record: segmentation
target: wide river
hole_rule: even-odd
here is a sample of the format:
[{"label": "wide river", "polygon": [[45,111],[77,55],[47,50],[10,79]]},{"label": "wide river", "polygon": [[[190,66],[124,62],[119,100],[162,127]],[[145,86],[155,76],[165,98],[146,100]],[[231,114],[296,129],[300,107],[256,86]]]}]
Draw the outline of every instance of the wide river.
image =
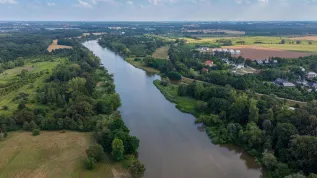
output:
[{"label": "wide river", "polygon": [[131,131],[131,134],[136,136],[140,139],[139,158],[141,162],[145,164],[146,169],[145,178],[220,178],[257,178],[262,176],[261,168],[254,160],[240,149],[231,145],[220,146],[212,144],[205,132],[200,130],[194,123],[194,116],[179,111],[174,104],[168,101],[152,83],[161,76],[150,74],[129,64],[121,57],[105,48],[103,48],[95,41],[88,41],[83,44],[92,51],[96,56],[100,57],[103,65],[107,68],[109,72],[114,74],[114,79],[117,93],[119,93],[122,100],[122,106],[120,110],[124,121]]}]

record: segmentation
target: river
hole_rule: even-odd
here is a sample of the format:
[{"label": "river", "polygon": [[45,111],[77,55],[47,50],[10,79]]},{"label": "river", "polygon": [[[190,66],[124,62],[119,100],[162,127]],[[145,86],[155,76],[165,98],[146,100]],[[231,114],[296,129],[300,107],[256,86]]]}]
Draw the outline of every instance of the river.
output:
[{"label": "river", "polygon": [[146,170],[144,178],[223,178],[221,177],[230,178],[256,178],[262,176],[261,168],[254,160],[239,148],[229,145],[218,145],[212,144],[205,132],[199,130],[197,125],[194,124],[194,116],[179,111],[174,104],[168,101],[153,84],[153,80],[160,79],[159,75],[150,74],[131,65],[122,58],[109,50],[100,46],[96,41],[88,41],[83,44],[97,56],[101,58],[102,64],[106,67],[109,72],[114,74],[114,79],[116,87],[116,92],[120,95],[122,102],[122,106],[120,110],[125,123],[131,131],[131,135],[135,135],[140,139],[139,158],[141,162],[145,164]]}]

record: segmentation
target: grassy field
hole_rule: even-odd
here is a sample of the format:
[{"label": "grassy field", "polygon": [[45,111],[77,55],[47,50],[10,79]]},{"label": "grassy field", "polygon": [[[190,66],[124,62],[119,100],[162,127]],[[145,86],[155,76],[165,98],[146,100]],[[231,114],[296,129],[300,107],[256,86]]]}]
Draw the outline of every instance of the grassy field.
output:
[{"label": "grassy field", "polygon": [[181,111],[186,113],[190,113],[194,115],[196,115],[197,114],[195,109],[196,105],[196,100],[188,97],[182,97],[178,96],[177,92],[178,88],[177,85],[171,84],[168,86],[167,87],[160,85],[160,81],[155,79],[154,84],[161,92],[164,95],[166,99],[174,103],[176,103],[176,108],[177,108]]},{"label": "grassy field", "polygon": [[40,136],[32,136],[30,132],[10,132],[8,138],[4,141],[0,141],[0,152],[1,156],[0,163],[0,178],[16,177],[31,178],[52,178],[57,177],[61,178],[65,177],[74,178],[94,177],[95,178],[113,178],[111,166],[107,160],[102,163],[98,163],[96,169],[92,171],[86,171],[82,163],[86,157],[85,151],[91,143],[93,144],[92,133],[66,132],[67,133],[54,132],[46,132],[42,131]]},{"label": "grassy field", "polygon": [[[216,46],[221,44],[217,42],[217,40],[224,39],[230,39],[232,42],[233,46],[240,45],[242,44],[238,42],[244,41],[244,45],[257,46],[271,49],[275,49],[291,51],[302,52],[317,53],[317,41],[311,40],[306,40],[311,38],[304,37],[306,38],[300,38],[298,39],[302,39],[300,44],[295,44],[295,43],[298,38],[278,37],[257,36],[253,37],[244,36],[242,37],[228,37],[206,38],[197,39],[187,38],[183,38],[189,46],[201,45],[210,46]],[[285,44],[280,44],[282,39],[286,40],[285,41]],[[226,48],[230,48],[230,46],[226,46]],[[310,41],[313,44],[309,44]]]},{"label": "grassy field", "polygon": [[153,58],[164,59],[168,59],[168,51],[169,47],[168,46],[164,46],[162,47],[161,47],[157,49],[156,50],[152,55]]},{"label": "grassy field", "polygon": [[140,61],[135,61],[134,58],[125,58],[125,60],[137,68],[139,68],[148,72],[157,74],[161,72],[160,71],[151,67],[149,67],[145,65]]},{"label": "grassy field", "polygon": [[6,105],[10,109],[6,110],[8,111],[0,110],[0,114],[8,114],[13,113],[11,112],[17,109],[18,103],[11,100],[14,98],[20,93],[26,93],[30,95],[29,98],[30,101],[35,100],[35,95],[34,91],[39,87],[43,85],[44,80],[48,78],[52,71],[57,65],[57,64],[61,63],[66,60],[64,59],[66,58],[58,58],[53,61],[36,62],[34,61],[38,59],[30,59],[26,60],[27,62],[24,67],[19,67],[7,70],[0,74],[0,83],[8,83],[14,81],[18,81],[17,78],[19,78],[18,74],[24,69],[28,70],[31,73],[37,73],[43,71],[43,75],[35,79],[35,81],[31,84],[27,84],[15,90],[4,95],[0,96],[0,108]]}]

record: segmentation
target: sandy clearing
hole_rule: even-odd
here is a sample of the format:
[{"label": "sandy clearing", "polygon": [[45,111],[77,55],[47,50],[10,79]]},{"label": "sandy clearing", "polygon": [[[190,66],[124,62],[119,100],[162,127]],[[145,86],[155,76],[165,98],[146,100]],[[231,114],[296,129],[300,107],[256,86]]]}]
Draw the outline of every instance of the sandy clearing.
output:
[{"label": "sandy clearing", "polygon": [[46,49],[50,52],[52,52],[53,50],[60,49],[72,49],[72,47],[70,46],[62,45],[58,45],[58,40],[56,39],[54,40],[53,40],[52,44]]}]

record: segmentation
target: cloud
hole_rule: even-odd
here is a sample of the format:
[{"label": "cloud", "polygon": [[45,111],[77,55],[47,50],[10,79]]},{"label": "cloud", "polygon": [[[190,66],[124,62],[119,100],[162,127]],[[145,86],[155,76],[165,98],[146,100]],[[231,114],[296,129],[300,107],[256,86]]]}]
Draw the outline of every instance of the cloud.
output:
[{"label": "cloud", "polygon": [[147,0],[154,5],[157,5],[159,2],[160,1],[162,0]]},{"label": "cloud", "polygon": [[0,0],[0,4],[16,4],[19,3],[15,0]]},{"label": "cloud", "polygon": [[134,3],[131,1],[127,1],[127,5],[128,4],[132,5]]},{"label": "cloud", "polygon": [[93,6],[87,2],[80,0],[78,0],[78,2],[77,6],[85,8],[92,8]]},{"label": "cloud", "polygon": [[53,2],[48,2],[47,5],[50,6],[54,6],[57,5]]}]

